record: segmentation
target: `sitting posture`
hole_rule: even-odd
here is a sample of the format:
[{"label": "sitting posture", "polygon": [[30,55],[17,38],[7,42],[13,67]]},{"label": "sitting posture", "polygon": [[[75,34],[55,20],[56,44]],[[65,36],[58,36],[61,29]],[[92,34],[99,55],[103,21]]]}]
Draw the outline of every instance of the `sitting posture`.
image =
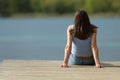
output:
[{"label": "sitting posture", "polygon": [[97,44],[96,43],[97,27],[95,25],[91,24],[88,16],[86,11],[84,10],[78,10],[80,11],[76,12],[74,19],[74,25],[69,25],[67,31],[67,43],[65,49],[64,60],[62,65],[60,66],[63,67],[68,67],[68,63],[76,65],[94,65],[98,68],[100,68],[103,66],[100,63],[98,52]]}]

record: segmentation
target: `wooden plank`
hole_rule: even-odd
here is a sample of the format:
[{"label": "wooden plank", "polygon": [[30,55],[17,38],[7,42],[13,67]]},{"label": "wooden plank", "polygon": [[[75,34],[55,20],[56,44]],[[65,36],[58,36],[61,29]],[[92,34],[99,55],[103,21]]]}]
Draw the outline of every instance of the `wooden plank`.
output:
[{"label": "wooden plank", "polygon": [[116,62],[104,62],[102,63],[105,67],[101,69],[98,69],[93,66],[74,65],[70,65],[72,66],[68,68],[61,68],[60,65],[63,62],[61,61],[56,61],[40,60],[4,60],[4,61],[0,63],[0,80],[35,80],[33,79],[38,80],[119,80],[120,78],[119,73],[120,75],[120,61]]}]

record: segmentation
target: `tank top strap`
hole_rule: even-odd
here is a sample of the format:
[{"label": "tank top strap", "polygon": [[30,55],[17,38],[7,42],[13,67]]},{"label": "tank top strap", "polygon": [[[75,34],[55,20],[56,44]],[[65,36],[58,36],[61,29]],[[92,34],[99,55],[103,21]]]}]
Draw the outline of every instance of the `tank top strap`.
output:
[{"label": "tank top strap", "polygon": [[71,25],[72,31],[72,36],[74,33],[74,25]]},{"label": "tank top strap", "polygon": [[74,25],[71,25],[72,29],[74,29]]}]

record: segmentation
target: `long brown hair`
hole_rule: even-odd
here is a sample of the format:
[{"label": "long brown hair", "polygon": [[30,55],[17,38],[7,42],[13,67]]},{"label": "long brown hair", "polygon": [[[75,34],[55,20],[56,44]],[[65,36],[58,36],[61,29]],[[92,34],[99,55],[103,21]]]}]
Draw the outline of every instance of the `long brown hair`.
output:
[{"label": "long brown hair", "polygon": [[90,23],[90,21],[86,11],[84,10],[78,10],[80,11],[76,12],[74,19],[74,36],[80,39],[84,40],[88,38],[90,35],[91,37],[91,34],[95,32],[94,28],[98,28],[96,27]]}]

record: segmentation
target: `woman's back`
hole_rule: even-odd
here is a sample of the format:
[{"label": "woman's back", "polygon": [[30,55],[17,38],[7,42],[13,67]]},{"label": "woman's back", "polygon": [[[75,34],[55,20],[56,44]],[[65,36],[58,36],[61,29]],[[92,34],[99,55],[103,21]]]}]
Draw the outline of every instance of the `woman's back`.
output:
[{"label": "woman's back", "polygon": [[[93,37],[89,36],[87,39],[83,40],[79,39],[73,36],[72,41],[72,45],[71,54],[72,54],[79,57],[80,56],[91,56],[92,55],[91,42],[91,38]],[[71,26],[73,30],[73,33],[71,34],[74,34],[74,25]]]}]

